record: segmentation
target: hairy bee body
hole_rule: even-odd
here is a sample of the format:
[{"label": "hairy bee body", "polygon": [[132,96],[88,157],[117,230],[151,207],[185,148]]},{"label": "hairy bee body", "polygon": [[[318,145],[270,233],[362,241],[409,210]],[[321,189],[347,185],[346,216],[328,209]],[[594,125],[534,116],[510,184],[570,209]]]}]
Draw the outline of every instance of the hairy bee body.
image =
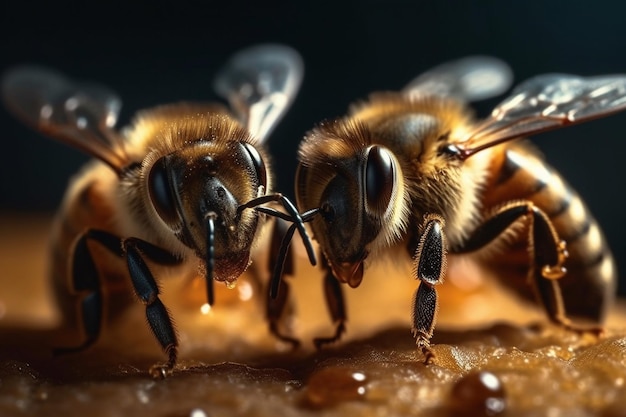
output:
[{"label": "hairy bee body", "polygon": [[[288,244],[297,227],[310,254],[314,254],[301,217],[289,200],[273,190],[273,178],[269,158],[263,145],[294,99],[301,81],[303,70],[299,53],[283,45],[259,45],[235,53],[214,79],[215,91],[228,100],[231,108],[215,103],[181,103],[165,105],[140,112],[131,126],[123,130],[114,129],[122,102],[111,90],[100,85],[73,80],[46,68],[18,67],[7,73],[2,82],[2,94],[7,107],[28,125],[95,158],[71,183],[53,229],[51,282],[64,319],[64,327],[82,330],[82,343],[60,348],[57,352],[69,352],[87,348],[99,338],[103,323],[120,315],[132,300],[144,304],[148,325],[168,358],[167,363],[154,365],[149,372],[156,377],[165,377],[171,373],[177,362],[178,342],[174,323],[161,298],[159,281],[171,270],[178,276],[201,275],[206,279],[206,299],[209,306],[214,303],[214,280],[232,286],[252,262],[252,252],[270,216],[293,222],[277,258],[270,249],[270,263],[282,264],[288,257]],[[268,301],[268,321],[270,332],[279,338],[295,344],[295,339],[280,334],[278,326],[288,300],[284,297],[276,301]],[[282,203],[286,213],[267,206],[271,202]],[[271,236],[281,241],[280,224]],[[287,289],[287,284],[275,279],[273,285]]]},{"label": "hairy bee body", "polygon": [[[125,170],[121,178],[101,161],[94,160],[85,167],[72,182],[53,226],[52,241],[52,282],[59,306],[69,324],[76,324],[76,293],[74,284],[67,279],[72,275],[69,269],[74,257],[83,255],[74,253],[78,240],[89,230],[101,230],[116,236],[131,236],[149,242],[179,257],[182,265],[176,265],[176,274],[194,275],[200,273],[204,267],[202,253],[197,253],[177,239],[157,213],[148,190],[148,177],[154,163],[166,155],[183,155],[192,170],[203,170],[198,161],[210,157],[223,176],[230,180],[228,190],[240,201],[249,201],[266,192],[273,192],[269,157],[261,147],[255,147],[267,168],[265,184],[260,190],[253,180],[256,174],[239,168],[242,164],[236,148],[239,143],[257,145],[255,141],[238,122],[222,107],[181,103],[155,108],[141,113],[131,128],[126,130],[127,153],[135,156],[137,162]],[[236,228],[229,224],[238,237],[217,246],[215,281],[234,282],[251,262],[250,252],[260,235],[265,215],[248,211],[242,213]],[[124,260],[92,242],[89,249],[97,252],[96,267],[101,270],[103,292],[107,294],[107,311],[111,318],[121,314],[126,306],[133,301],[133,291]],[[237,253],[236,258],[223,256],[231,251]],[[202,194],[200,190],[186,192]],[[202,225],[189,225],[193,229]]]},{"label": "hairy bee body", "polygon": [[617,273],[612,255],[601,230],[580,197],[524,137],[625,109],[626,77],[619,75],[586,78],[561,74],[546,74],[523,82],[485,120],[474,120],[468,102],[501,93],[510,83],[510,70],[503,62],[487,57],[472,57],[444,64],[416,78],[401,92],[373,93],[368,100],[352,105],[347,116],[320,124],[306,135],[299,149],[299,163],[296,178],[296,197],[300,210],[320,209],[310,226],[323,254],[324,289],[330,314],[337,326],[333,337],[315,339],[318,345],[336,341],[345,329],[346,315],[340,283],[358,287],[369,264],[402,253],[407,254],[419,284],[413,304],[413,333],[428,362],[433,356],[430,346],[438,305],[437,286],[445,281],[448,254],[474,257],[483,268],[491,270],[504,284],[524,297],[537,300],[552,321],[573,330],[581,330],[568,319],[577,316],[593,323],[601,323],[615,296]]},{"label": "hairy bee body", "polygon": [[[467,239],[492,210],[513,201],[531,201],[547,215],[561,240],[565,240],[569,256],[564,265],[568,272],[559,280],[567,314],[587,319],[597,323],[602,321],[616,291],[617,273],[612,255],[599,226],[578,194],[545,160],[537,149],[527,140],[508,142],[483,151],[467,161],[460,169],[446,163],[446,157],[437,156],[439,144],[436,140],[445,135],[445,141],[453,141],[476,124],[468,109],[448,99],[374,95],[369,103],[355,106],[351,121],[362,123],[379,144],[389,149],[398,159],[409,201],[408,231],[417,231],[424,214],[435,213],[446,219],[445,231],[450,252],[463,248]],[[527,225],[522,219],[497,241],[486,247],[481,260],[485,268],[493,269],[504,284],[526,298],[536,300],[538,296],[528,281],[529,266]],[[403,233],[399,241],[412,255],[416,249],[417,236]],[[429,136],[422,136],[429,129],[433,129]]]},{"label": "hairy bee body", "polygon": [[[601,324],[613,302],[617,283],[617,269],[612,255],[600,227],[577,192],[567,183],[555,169],[548,165],[536,149],[527,140],[505,144],[494,148],[490,171],[482,199],[482,206],[486,208],[514,200],[530,200],[546,213],[559,236],[566,243],[569,256],[564,265],[567,272],[559,281],[567,314]],[[522,238],[528,234],[523,230],[517,230],[517,240],[509,242],[507,249],[485,262],[486,267],[494,268],[503,283],[528,299],[536,299],[539,294],[533,294],[526,280],[528,273],[528,242]]]}]

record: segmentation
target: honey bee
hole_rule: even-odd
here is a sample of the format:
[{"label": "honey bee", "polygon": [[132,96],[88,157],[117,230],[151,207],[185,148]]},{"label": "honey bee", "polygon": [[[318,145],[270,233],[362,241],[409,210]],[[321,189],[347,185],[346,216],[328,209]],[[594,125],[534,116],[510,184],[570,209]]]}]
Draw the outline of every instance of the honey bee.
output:
[{"label": "honey bee", "polygon": [[[236,53],[215,78],[215,89],[230,102],[233,114],[222,104],[184,102],[160,106],[139,112],[131,126],[122,131],[114,130],[121,103],[115,94],[102,86],[72,81],[48,69],[32,67],[20,67],[8,73],[3,81],[3,96],[8,108],[28,125],[94,157],[71,183],[53,227],[52,242],[52,284],[66,324],[83,331],[85,340],[80,346],[60,349],[64,352],[84,349],[95,342],[101,331],[103,320],[118,316],[128,305],[128,291],[134,292],[145,306],[148,324],[167,357],[167,362],[153,365],[149,372],[157,378],[171,374],[177,362],[178,341],[170,315],[159,297],[159,287],[148,263],[170,266],[196,274],[199,268],[206,278],[208,304],[214,304],[213,280],[232,285],[251,263],[251,253],[270,215],[294,222],[311,254],[313,249],[306,236],[302,219],[292,203],[274,190],[274,178],[264,143],[295,97],[302,79],[303,67],[299,53],[283,45],[259,45]],[[279,317],[269,315],[271,331],[281,337],[274,327]],[[286,214],[265,204],[283,204]],[[274,305],[276,314],[282,310]]]},{"label": "honey bee", "polygon": [[579,329],[569,318],[578,317],[600,324],[616,292],[616,270],[613,258],[598,225],[579,196],[523,136],[556,129],[626,109],[626,75],[587,77],[559,74],[540,75],[520,84],[485,120],[475,121],[467,103],[501,94],[511,85],[510,67],[495,58],[477,56],[444,64],[414,79],[402,92],[374,92],[368,100],[351,105],[348,116],[320,124],[307,134],[300,146],[296,183],[296,198],[299,210],[320,209],[311,223],[314,239],[319,243],[323,257],[325,297],[336,328],[333,336],[314,340],[317,346],[338,340],[345,330],[346,315],[340,282],[358,288],[368,262],[400,254],[409,256],[419,286],[414,297],[412,332],[428,363],[434,356],[430,346],[438,305],[436,286],[444,281],[448,254],[466,256],[476,251],[484,268],[494,270],[503,282],[527,298],[539,300],[551,321],[572,329]]}]

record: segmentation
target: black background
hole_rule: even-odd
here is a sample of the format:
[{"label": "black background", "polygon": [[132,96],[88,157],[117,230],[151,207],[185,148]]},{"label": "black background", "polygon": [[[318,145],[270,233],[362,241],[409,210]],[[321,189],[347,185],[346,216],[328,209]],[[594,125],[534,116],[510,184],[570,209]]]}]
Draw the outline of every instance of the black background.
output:
[{"label": "black background", "polygon": [[[211,81],[218,66],[236,49],[260,42],[283,42],[297,48],[305,59],[306,71],[303,87],[293,107],[269,143],[279,173],[279,187],[291,196],[297,146],[301,136],[317,122],[344,113],[349,103],[375,90],[398,89],[419,73],[441,62],[471,54],[486,54],[500,57],[512,65],[517,82],[539,73],[564,72],[585,75],[626,72],[626,3],[611,0],[589,1],[459,1],[263,2],[208,1],[198,2],[156,0],[151,3],[82,2],[4,2],[0,9],[0,71],[19,63],[35,63],[53,67],[73,77],[97,81],[116,90],[125,101],[119,125],[127,124],[135,110],[180,99],[212,100]],[[626,113],[540,136],[535,141],[551,161],[583,196],[603,227],[623,272],[626,268],[624,180]],[[57,206],[69,178],[87,158],[75,150],[62,146],[25,128],[1,109],[0,216],[16,211],[51,211]],[[478,114],[486,114],[497,100],[478,104]],[[619,288],[626,295],[626,281]]]}]

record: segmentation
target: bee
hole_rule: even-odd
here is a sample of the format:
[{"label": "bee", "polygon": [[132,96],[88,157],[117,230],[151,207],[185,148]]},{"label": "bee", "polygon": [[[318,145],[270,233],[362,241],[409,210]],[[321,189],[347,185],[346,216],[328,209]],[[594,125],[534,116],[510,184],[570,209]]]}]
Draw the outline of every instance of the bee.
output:
[{"label": "bee", "polygon": [[[53,227],[51,281],[66,324],[83,332],[85,340],[79,346],[58,349],[63,352],[85,349],[97,340],[105,319],[118,316],[128,305],[126,294],[133,292],[145,306],[148,324],[167,357],[167,362],[150,367],[153,377],[164,377],[172,373],[177,361],[178,340],[170,314],[160,299],[158,281],[148,264],[164,265],[195,274],[200,270],[206,278],[208,305],[214,304],[214,280],[232,285],[251,263],[251,250],[257,243],[269,215],[298,223],[294,227],[305,233],[302,219],[288,199],[274,191],[274,177],[264,143],[295,97],[302,79],[303,67],[299,53],[283,45],[259,45],[236,53],[217,75],[214,89],[231,103],[232,112],[223,104],[182,102],[160,106],[138,112],[131,126],[122,131],[114,129],[122,103],[115,93],[102,86],[70,80],[50,70],[36,67],[19,67],[7,74],[3,81],[3,96],[8,108],[28,125],[95,158],[71,182]],[[269,315],[271,332],[281,336],[275,328],[278,317]],[[273,202],[282,204],[286,213],[265,205]],[[303,233],[306,247],[313,253],[310,241]],[[282,306],[274,308],[278,316]]]},{"label": "bee", "polygon": [[551,321],[571,329],[583,329],[569,319],[576,316],[599,325],[616,293],[616,266],[601,230],[580,197],[524,137],[615,113],[626,108],[626,75],[587,77],[559,74],[540,75],[522,83],[481,122],[474,119],[467,103],[503,93],[511,83],[511,69],[496,58],[475,56],[443,64],[416,78],[401,91],[372,93],[367,100],[352,105],[347,116],[320,124],[307,134],[299,147],[299,162],[295,180],[297,206],[301,210],[320,209],[311,222],[313,237],[321,248],[324,272],[324,291],[329,311],[336,326],[334,336],[315,339],[317,347],[338,340],[345,330],[346,312],[340,283],[358,288],[368,264],[378,259],[407,254],[419,285],[415,294],[412,315],[412,332],[427,364],[435,356],[430,346],[439,302],[436,287],[444,281],[448,256],[479,256],[482,268],[488,268],[522,296],[539,301]]}]

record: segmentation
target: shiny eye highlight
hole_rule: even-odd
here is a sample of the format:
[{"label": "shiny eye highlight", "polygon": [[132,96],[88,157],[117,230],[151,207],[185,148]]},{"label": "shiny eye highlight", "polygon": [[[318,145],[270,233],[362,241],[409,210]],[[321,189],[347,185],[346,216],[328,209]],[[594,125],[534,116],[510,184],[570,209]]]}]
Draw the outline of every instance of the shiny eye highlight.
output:
[{"label": "shiny eye highlight", "polygon": [[148,181],[148,188],[151,201],[158,214],[164,222],[171,225],[179,222],[179,217],[175,200],[168,173],[168,165],[164,156],[155,162],[150,171]]},{"label": "shiny eye highlight", "polygon": [[366,206],[369,211],[382,216],[387,210],[390,204],[394,189],[395,173],[395,169],[392,157],[389,151],[383,147],[374,145],[368,149],[364,178],[366,202]]}]

